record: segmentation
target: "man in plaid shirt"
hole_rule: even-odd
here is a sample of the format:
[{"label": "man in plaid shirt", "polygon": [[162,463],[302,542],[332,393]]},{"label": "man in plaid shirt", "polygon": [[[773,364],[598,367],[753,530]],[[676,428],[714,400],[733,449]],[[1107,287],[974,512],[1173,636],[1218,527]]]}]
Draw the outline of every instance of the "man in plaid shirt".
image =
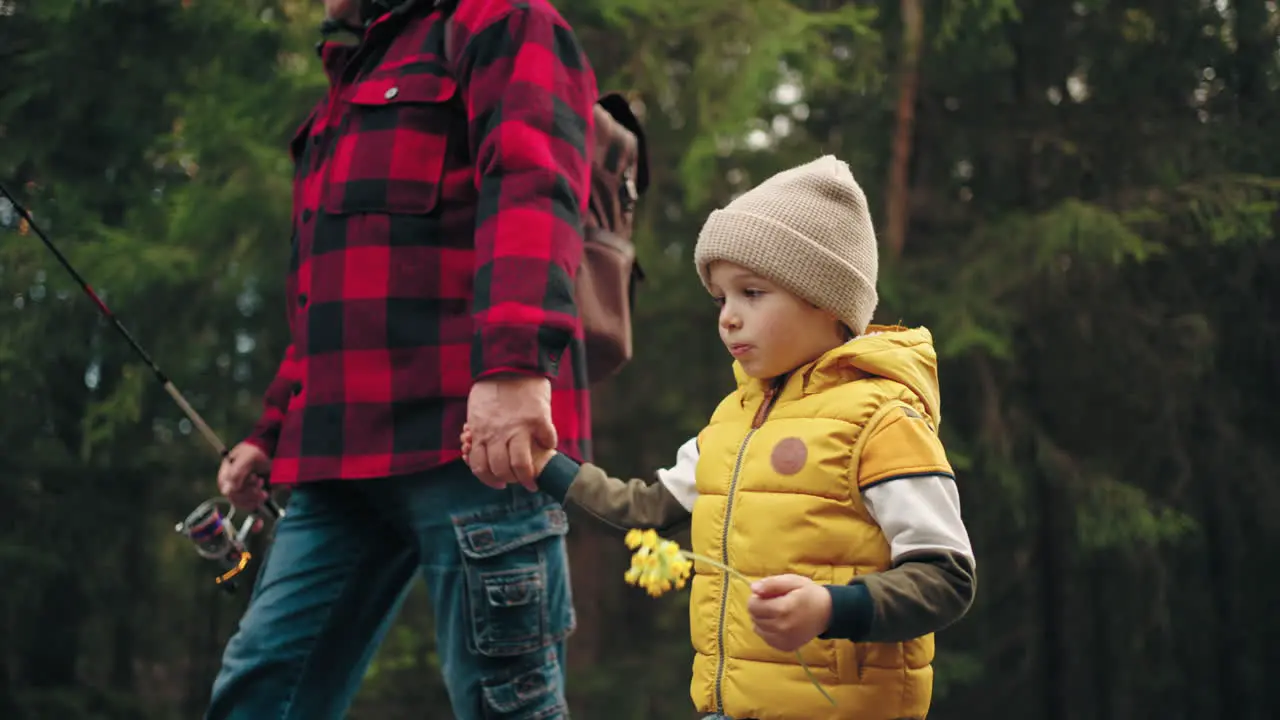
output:
[{"label": "man in plaid shirt", "polygon": [[[206,718],[342,718],[413,579],[422,572],[434,607],[437,646],[455,718],[564,718],[564,640],[575,625],[563,538],[568,526],[562,507],[534,489],[532,450],[536,443],[587,460],[590,423],[582,338],[572,292],[589,189],[594,74],[569,26],[544,0],[324,0],[329,19],[360,36],[358,44],[322,43],[320,53],[331,86],[291,143],[295,167],[292,254],[287,282],[291,344],[265,395],[265,412],[247,439],[232,450],[219,472],[219,488],[241,508],[254,508],[266,498],[261,477],[295,488],[245,615],[225,651]],[[471,424],[476,475],[459,458],[463,422]]]}]

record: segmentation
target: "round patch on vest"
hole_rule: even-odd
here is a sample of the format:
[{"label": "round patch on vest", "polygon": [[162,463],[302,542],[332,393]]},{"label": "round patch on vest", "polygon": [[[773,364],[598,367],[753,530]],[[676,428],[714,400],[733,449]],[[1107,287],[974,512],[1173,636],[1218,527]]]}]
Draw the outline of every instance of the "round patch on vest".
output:
[{"label": "round patch on vest", "polygon": [[778,442],[773,449],[771,456],[771,465],[776,472],[783,475],[794,475],[802,470],[807,460],[807,448],[801,439],[794,437],[789,437]]}]

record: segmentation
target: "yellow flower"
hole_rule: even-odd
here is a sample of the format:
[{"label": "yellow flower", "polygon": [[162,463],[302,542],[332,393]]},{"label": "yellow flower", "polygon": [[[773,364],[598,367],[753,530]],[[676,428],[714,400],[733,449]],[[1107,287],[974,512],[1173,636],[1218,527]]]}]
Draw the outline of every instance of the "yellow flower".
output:
[{"label": "yellow flower", "polygon": [[632,557],[630,567],[623,576],[627,583],[645,589],[652,597],[657,597],[673,588],[684,589],[692,570],[692,563],[676,543],[659,538],[653,529],[644,531],[630,530],[625,540],[628,547],[636,551]]},{"label": "yellow flower", "polygon": [[[633,528],[627,532],[624,541],[628,548],[634,551],[629,569],[624,574],[625,581],[629,584],[646,590],[652,597],[658,597],[674,588],[683,589],[690,577],[695,559],[717,568],[749,585],[750,581],[746,576],[730,567],[704,556],[682,550],[677,543],[660,538],[654,529],[641,530]],[[835,707],[836,702],[819,683],[797,649],[794,655],[817,690]]]},{"label": "yellow flower", "polygon": [[626,544],[630,549],[635,550],[642,547],[650,549],[654,549],[659,544],[660,540],[655,530],[649,529],[642,531],[638,529],[633,529],[627,532],[625,540]]}]

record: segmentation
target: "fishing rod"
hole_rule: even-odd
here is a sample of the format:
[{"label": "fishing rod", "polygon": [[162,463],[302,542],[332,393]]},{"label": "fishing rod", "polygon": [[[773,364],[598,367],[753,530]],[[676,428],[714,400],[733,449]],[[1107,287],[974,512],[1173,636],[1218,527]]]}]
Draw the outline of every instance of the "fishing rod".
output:
[{"label": "fishing rod", "polygon": [[[222,497],[205,500],[174,528],[193,542],[199,555],[221,565],[223,572],[215,578],[215,583],[228,592],[236,592],[235,578],[246,568],[251,556],[246,546],[246,539],[258,520],[273,521],[283,517],[284,512],[270,496],[237,529],[234,524],[235,507]],[[38,225],[28,210],[0,183],[0,192],[9,202],[24,222],[41,240],[94,303],[99,311],[114,327],[152,372],[159,383],[223,460],[230,451],[156,363],[132,336],[116,316]]]}]

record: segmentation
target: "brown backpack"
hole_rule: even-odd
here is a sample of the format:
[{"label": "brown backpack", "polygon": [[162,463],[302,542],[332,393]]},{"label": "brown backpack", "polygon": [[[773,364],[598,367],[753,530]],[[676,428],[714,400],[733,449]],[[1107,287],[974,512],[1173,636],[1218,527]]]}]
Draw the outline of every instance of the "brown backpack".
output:
[{"label": "brown backpack", "polygon": [[[632,318],[638,285],[644,278],[632,240],[635,206],[649,185],[648,156],[643,129],[624,96],[618,93],[606,93],[599,98],[594,108],[594,144],[588,213],[585,218],[584,251],[575,281],[575,295],[584,332],[588,377],[593,384],[613,376],[633,358]],[[448,17],[444,27],[446,61],[452,66],[452,17]]]},{"label": "brown backpack", "polygon": [[584,253],[575,284],[575,290],[585,334],[589,376],[592,383],[611,377],[633,357],[632,316],[638,285],[644,278],[632,240],[635,208],[639,198],[649,188],[648,159],[643,130],[624,96],[611,92],[601,97],[594,108],[594,149],[588,214],[585,218]]}]

